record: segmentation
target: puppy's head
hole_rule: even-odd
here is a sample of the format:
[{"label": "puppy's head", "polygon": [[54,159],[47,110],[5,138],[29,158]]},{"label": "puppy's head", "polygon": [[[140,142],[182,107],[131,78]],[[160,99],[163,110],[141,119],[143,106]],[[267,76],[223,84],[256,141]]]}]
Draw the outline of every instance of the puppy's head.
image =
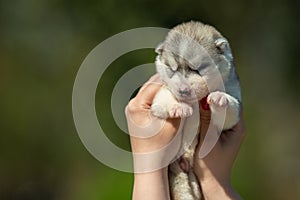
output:
[{"label": "puppy's head", "polygon": [[166,84],[176,97],[178,100],[189,101],[204,98],[211,90],[217,90],[220,84],[217,80],[218,75],[223,81],[226,81],[233,67],[233,59],[228,41],[213,27],[199,22],[189,22],[177,26],[169,32],[164,42],[159,45],[156,50],[158,54],[156,61],[157,72],[160,74],[161,78]]}]

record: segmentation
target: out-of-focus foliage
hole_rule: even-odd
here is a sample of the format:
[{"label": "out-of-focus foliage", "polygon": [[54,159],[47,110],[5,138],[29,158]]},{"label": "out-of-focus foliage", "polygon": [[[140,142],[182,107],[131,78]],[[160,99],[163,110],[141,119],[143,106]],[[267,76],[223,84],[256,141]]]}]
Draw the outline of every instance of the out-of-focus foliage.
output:
[{"label": "out-of-focus foliage", "polygon": [[[248,133],[234,168],[232,180],[235,187],[245,199],[300,199],[300,150],[299,146],[300,136],[299,90],[300,86],[299,49],[300,44],[299,11],[300,6],[299,1],[287,0],[255,0],[251,1],[231,0],[191,1],[167,0],[163,1],[137,0],[132,1],[100,0],[75,1],[67,0],[1,0],[0,5],[0,119],[1,126],[0,141],[0,200],[52,199],[65,200],[130,199],[133,180],[132,174],[122,173],[104,166],[92,157],[82,144],[76,132],[72,119],[71,98],[73,83],[78,69],[85,56],[100,42],[117,33],[136,27],[156,26],[170,28],[179,23],[193,19],[214,25],[229,39],[235,58],[236,67],[242,82],[244,109]],[[99,120],[106,130],[111,130],[110,139],[123,148],[129,149],[128,137],[117,128],[112,118],[110,108],[110,95],[115,82],[122,73],[136,65],[154,61],[154,54],[152,50],[140,50],[123,56],[111,65],[105,77],[100,81],[96,100]]]}]

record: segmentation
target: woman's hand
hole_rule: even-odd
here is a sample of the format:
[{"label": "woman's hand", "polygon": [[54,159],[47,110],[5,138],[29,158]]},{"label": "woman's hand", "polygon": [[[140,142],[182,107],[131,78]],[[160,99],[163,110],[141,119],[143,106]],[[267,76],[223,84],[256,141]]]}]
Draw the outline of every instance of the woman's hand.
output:
[{"label": "woman's hand", "polygon": [[180,123],[180,119],[178,118],[166,119],[168,120],[159,119],[153,116],[152,115],[150,110],[153,99],[163,84],[158,79],[158,75],[154,75],[149,81],[142,86],[138,93],[128,104],[126,108],[126,116],[130,135],[132,150],[133,153],[146,153],[156,151],[164,147],[169,144],[174,137],[178,130]]},{"label": "woman's hand", "polygon": [[230,181],[231,171],[232,167],[240,148],[242,142],[246,132],[244,121],[242,112],[240,115],[240,121],[231,129],[227,131],[223,131],[220,136],[218,141],[208,155],[202,159],[198,157],[200,149],[202,143],[210,123],[210,110],[204,109],[200,106],[200,117],[201,121],[200,134],[200,141],[197,148],[196,152],[195,161],[195,171],[201,185],[203,194],[206,199],[241,199],[238,194],[233,188]]},{"label": "woman's hand", "polygon": [[[162,85],[158,80],[158,75],[155,75],[141,88],[136,97],[129,102],[126,108],[126,115],[129,129],[135,169],[134,181],[133,198],[135,200],[169,199],[169,189],[168,182],[167,165],[172,157],[176,155],[181,143],[180,137],[176,137],[180,127],[180,119],[173,119],[161,120],[152,116],[150,110],[153,99]],[[200,107],[200,117],[201,121],[200,134],[200,140],[196,152],[194,166],[195,172],[200,182],[205,199],[241,199],[238,194],[231,185],[230,181],[231,169],[245,134],[245,127],[242,112],[241,118],[237,125],[230,130],[222,133],[218,141],[208,155],[202,159],[198,159],[200,148],[208,128],[210,121],[210,111]],[[171,148],[167,148],[172,144]]]},{"label": "woman's hand", "polygon": [[170,119],[164,120],[158,119],[152,116],[150,110],[153,98],[162,85],[158,80],[158,75],[155,75],[141,88],[136,97],[129,102],[126,108],[126,115],[130,136],[134,162],[134,167],[135,171],[134,180],[133,199],[136,200],[154,200],[152,199],[161,200],[169,199],[169,191],[167,167],[168,161],[171,155],[176,155],[177,151],[173,148],[170,155],[170,151],[164,150],[174,138],[179,128],[180,123],[180,119]]}]

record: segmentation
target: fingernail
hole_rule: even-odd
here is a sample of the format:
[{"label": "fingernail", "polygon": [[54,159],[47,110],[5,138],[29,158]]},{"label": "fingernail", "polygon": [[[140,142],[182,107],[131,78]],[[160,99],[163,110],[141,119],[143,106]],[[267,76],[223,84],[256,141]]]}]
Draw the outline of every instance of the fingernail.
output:
[{"label": "fingernail", "polygon": [[209,110],[210,108],[209,109],[209,104],[207,102],[207,96],[203,98],[200,100],[200,103],[203,109],[205,110]]}]

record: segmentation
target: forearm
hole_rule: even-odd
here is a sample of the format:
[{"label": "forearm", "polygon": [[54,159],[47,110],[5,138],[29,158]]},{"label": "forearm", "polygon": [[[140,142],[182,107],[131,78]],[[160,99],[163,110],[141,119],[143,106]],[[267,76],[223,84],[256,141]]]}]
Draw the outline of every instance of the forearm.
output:
[{"label": "forearm", "polygon": [[134,183],[133,194],[132,199],[135,200],[168,200],[170,199],[169,195],[168,174],[167,167],[164,168],[153,172],[136,174],[134,176]]}]

